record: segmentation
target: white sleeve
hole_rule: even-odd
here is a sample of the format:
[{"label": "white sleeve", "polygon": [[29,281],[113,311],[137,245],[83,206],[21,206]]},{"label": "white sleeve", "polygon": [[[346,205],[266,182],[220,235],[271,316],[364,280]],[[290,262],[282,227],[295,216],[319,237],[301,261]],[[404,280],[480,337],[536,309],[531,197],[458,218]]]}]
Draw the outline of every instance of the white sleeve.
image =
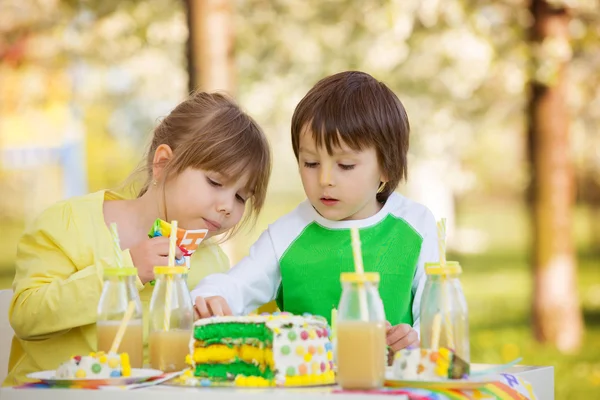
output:
[{"label": "white sleeve", "polygon": [[439,256],[437,230],[435,219],[431,213],[429,219],[428,217],[423,234],[423,240],[415,274],[412,285],[413,304],[412,308],[413,320],[413,329],[415,329],[420,336],[420,310],[421,300],[426,280],[426,275],[424,267],[425,263],[439,261]]},{"label": "white sleeve", "polygon": [[234,315],[246,315],[260,306],[274,299],[281,281],[281,275],[278,261],[269,230],[265,230],[250,249],[250,254],[237,264],[225,274],[214,274],[206,277],[190,292],[193,300],[197,297],[221,296],[225,299]]}]

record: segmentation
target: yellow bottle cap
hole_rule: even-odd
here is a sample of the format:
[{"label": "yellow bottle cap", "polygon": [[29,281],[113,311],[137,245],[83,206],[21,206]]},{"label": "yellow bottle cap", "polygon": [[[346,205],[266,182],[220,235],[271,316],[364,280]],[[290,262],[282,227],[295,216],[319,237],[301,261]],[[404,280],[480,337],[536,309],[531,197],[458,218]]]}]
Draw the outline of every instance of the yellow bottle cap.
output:
[{"label": "yellow bottle cap", "polygon": [[427,275],[441,275],[460,274],[462,273],[462,269],[459,263],[455,261],[446,261],[445,266],[442,266],[439,262],[431,263],[425,263],[425,270]]},{"label": "yellow bottle cap", "polygon": [[121,267],[123,268],[116,267],[112,267],[110,268],[104,268],[103,272],[104,276],[118,277],[121,276],[133,276],[137,275],[137,269],[133,267]]},{"label": "yellow bottle cap", "polygon": [[376,272],[368,272],[363,274],[352,272],[346,272],[341,274],[341,282],[346,283],[363,283],[367,282],[378,283],[380,280],[380,274]]},{"label": "yellow bottle cap", "polygon": [[184,266],[172,266],[174,267],[166,266],[157,266],[155,267],[154,268],[154,273],[157,274],[171,275],[178,274],[184,274],[188,272],[188,268]]}]

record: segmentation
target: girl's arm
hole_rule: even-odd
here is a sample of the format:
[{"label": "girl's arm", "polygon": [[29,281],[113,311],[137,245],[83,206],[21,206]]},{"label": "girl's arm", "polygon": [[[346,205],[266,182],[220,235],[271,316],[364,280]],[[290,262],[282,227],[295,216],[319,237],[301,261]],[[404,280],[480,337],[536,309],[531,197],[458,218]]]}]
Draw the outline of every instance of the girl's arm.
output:
[{"label": "girl's arm", "polygon": [[265,230],[261,235],[258,240],[250,249],[250,254],[225,274],[213,274],[203,279],[191,292],[192,299],[200,297],[222,296],[225,300],[234,315],[245,315],[274,299],[281,280],[279,264],[269,230]]},{"label": "girl's arm", "polygon": [[[55,335],[61,334],[73,328],[95,323],[97,308],[102,289],[102,278],[103,268],[115,261],[108,259],[99,259],[95,262],[90,258],[91,265],[78,265],[74,259],[82,258],[83,252],[89,250],[81,246],[81,237],[84,233],[79,230],[73,220],[70,206],[66,203],[61,203],[45,211],[23,235],[18,245],[15,276],[13,284],[13,296],[9,311],[9,319],[17,337],[26,340],[39,340]],[[126,249],[122,255],[123,260],[131,262],[130,253]],[[138,279],[138,289],[142,286]]]}]

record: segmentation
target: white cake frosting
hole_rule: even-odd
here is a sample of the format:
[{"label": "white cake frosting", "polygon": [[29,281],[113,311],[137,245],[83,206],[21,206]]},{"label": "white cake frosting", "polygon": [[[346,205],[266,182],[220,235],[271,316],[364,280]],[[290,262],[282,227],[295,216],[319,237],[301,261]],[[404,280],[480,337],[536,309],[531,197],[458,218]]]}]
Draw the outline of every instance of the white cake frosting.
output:
[{"label": "white cake frosting", "polygon": [[56,378],[67,379],[101,379],[116,378],[130,375],[130,366],[127,354],[118,354],[114,353],[104,354],[102,351],[97,353],[92,353],[88,356],[76,356],[72,357],[67,361],[61,364],[56,371]]}]

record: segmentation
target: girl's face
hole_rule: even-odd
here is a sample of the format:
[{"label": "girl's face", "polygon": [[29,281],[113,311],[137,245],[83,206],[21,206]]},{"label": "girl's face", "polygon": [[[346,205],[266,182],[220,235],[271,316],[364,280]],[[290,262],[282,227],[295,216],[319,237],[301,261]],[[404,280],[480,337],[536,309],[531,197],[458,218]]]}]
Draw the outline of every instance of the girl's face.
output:
[{"label": "girl's face", "polygon": [[168,221],[177,220],[180,228],[188,230],[203,229],[208,229],[207,238],[224,233],[234,227],[241,219],[245,210],[245,202],[252,194],[247,189],[248,175],[235,178],[229,178],[218,173],[204,170],[188,168],[174,178],[169,180],[164,188],[165,198],[165,208],[167,215]]}]

